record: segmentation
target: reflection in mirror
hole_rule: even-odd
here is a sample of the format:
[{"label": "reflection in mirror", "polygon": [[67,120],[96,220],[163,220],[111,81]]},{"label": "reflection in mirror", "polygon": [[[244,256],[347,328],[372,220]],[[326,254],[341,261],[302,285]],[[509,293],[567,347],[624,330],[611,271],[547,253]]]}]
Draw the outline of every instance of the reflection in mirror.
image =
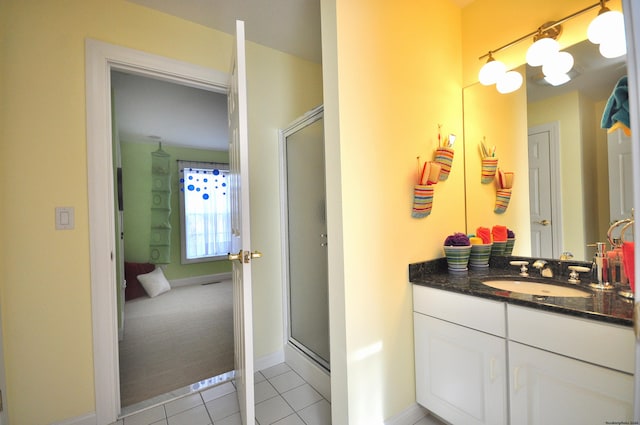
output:
[{"label": "reflection in mirror", "polygon": [[[631,173],[631,156],[624,152],[625,142],[619,130],[609,135],[600,125],[605,106],[620,77],[626,74],[626,58],[605,59],[599,54],[597,46],[585,41],[565,49],[574,55],[575,63],[570,82],[560,86],[550,86],[541,81],[539,68],[520,67],[519,71],[526,74],[526,87],[508,95],[497,94],[495,87],[476,84],[464,88],[465,180],[467,215],[467,233],[474,233],[478,226],[506,225],[516,233],[515,255],[557,259],[565,252],[570,252],[575,260],[591,261],[595,249],[586,245],[605,241],[610,222],[629,217],[632,203],[631,178],[621,177],[624,173]],[[494,214],[495,184],[480,184],[481,162],[478,147],[484,137],[488,146],[495,145],[500,169],[515,172],[512,196],[514,200],[504,214]]]},{"label": "reflection in mirror", "polygon": [[562,252],[569,251],[579,260],[591,260],[595,249],[587,245],[605,241],[610,223],[629,216],[632,203],[630,141],[620,129],[610,133],[601,127],[603,112],[610,96],[619,79],[626,74],[626,58],[606,59],[601,56],[596,45],[585,41],[565,49],[575,57],[575,65],[570,73],[571,81],[561,86],[546,85],[539,68],[527,67],[527,102],[529,183],[532,257],[559,258]]},{"label": "reflection in mirror", "polygon": [[[491,227],[499,224],[507,227],[515,232],[516,240],[513,251],[513,255],[529,256],[531,247],[529,225],[527,154],[526,92],[524,88],[508,94],[499,94],[493,86],[484,86],[478,83],[465,88],[463,94],[465,165],[465,189],[467,233],[475,233],[478,227]],[[497,187],[495,180],[482,178],[482,165],[481,144],[483,140],[489,149],[495,147],[495,157],[501,170],[514,173],[511,198],[504,213],[495,214]],[[524,67],[518,70],[524,75]]]}]

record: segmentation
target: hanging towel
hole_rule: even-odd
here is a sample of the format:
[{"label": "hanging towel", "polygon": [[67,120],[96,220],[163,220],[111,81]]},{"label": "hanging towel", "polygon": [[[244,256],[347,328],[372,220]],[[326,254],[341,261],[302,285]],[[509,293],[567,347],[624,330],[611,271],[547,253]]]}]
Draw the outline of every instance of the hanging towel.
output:
[{"label": "hanging towel", "polygon": [[617,83],[612,92],[605,106],[601,122],[601,127],[605,129],[609,129],[617,122],[619,122],[630,129],[628,90],[627,76],[623,76]]},{"label": "hanging towel", "polygon": [[635,278],[634,255],[634,242],[629,242],[625,241],[622,246],[623,256],[623,266],[626,274],[629,279],[630,287],[633,292],[635,289]]}]

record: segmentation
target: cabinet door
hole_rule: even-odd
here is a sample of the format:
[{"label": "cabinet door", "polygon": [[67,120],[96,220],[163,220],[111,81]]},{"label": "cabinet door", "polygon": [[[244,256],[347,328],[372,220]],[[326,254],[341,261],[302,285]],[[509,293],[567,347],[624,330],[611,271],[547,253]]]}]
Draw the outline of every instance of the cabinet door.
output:
[{"label": "cabinet door", "polygon": [[631,375],[537,349],[517,343],[509,342],[510,387],[511,425],[528,424],[552,425],[557,424],[600,424],[629,421],[633,418],[633,379]]},{"label": "cabinet door", "polygon": [[414,312],[415,353],[416,371],[416,391],[418,403],[444,419],[454,424],[486,424],[497,425],[506,423],[506,344],[504,339]]}]

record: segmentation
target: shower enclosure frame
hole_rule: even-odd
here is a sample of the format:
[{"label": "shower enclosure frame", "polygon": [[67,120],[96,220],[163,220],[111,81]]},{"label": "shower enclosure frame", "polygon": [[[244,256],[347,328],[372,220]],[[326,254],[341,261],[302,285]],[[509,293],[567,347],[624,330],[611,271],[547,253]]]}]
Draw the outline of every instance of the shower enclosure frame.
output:
[{"label": "shower enclosure frame", "polygon": [[[328,374],[330,371],[330,365],[328,360],[323,358],[294,337],[292,330],[291,297],[291,284],[289,238],[289,203],[287,155],[287,138],[318,121],[323,119],[324,115],[323,106],[321,105],[313,109],[294,121],[286,128],[279,131],[281,191],[281,218],[283,233],[282,253],[283,273],[284,324],[285,346],[287,345],[302,353],[316,365]],[[326,234],[320,235],[326,238]]]}]

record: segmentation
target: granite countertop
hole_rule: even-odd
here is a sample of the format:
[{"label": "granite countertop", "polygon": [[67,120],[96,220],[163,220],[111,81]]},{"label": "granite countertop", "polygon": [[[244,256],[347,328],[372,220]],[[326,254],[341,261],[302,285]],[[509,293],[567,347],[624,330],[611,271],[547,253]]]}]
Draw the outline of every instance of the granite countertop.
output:
[{"label": "granite countertop", "polygon": [[[633,300],[618,295],[618,289],[606,291],[590,288],[588,273],[582,274],[580,284],[568,284],[568,265],[581,265],[590,267],[590,263],[571,261],[547,260],[554,271],[554,278],[541,278],[538,271],[530,266],[536,260],[531,258],[510,256],[511,257],[491,257],[489,269],[470,269],[465,272],[449,272],[445,258],[409,265],[409,281],[414,284],[470,295],[573,316],[626,326],[633,326]],[[489,278],[497,280],[508,277],[568,286],[589,292],[593,295],[587,298],[567,297],[543,297],[495,289],[481,283]],[[529,278],[519,277],[519,267],[510,265],[511,260],[522,260],[529,261]]]}]

